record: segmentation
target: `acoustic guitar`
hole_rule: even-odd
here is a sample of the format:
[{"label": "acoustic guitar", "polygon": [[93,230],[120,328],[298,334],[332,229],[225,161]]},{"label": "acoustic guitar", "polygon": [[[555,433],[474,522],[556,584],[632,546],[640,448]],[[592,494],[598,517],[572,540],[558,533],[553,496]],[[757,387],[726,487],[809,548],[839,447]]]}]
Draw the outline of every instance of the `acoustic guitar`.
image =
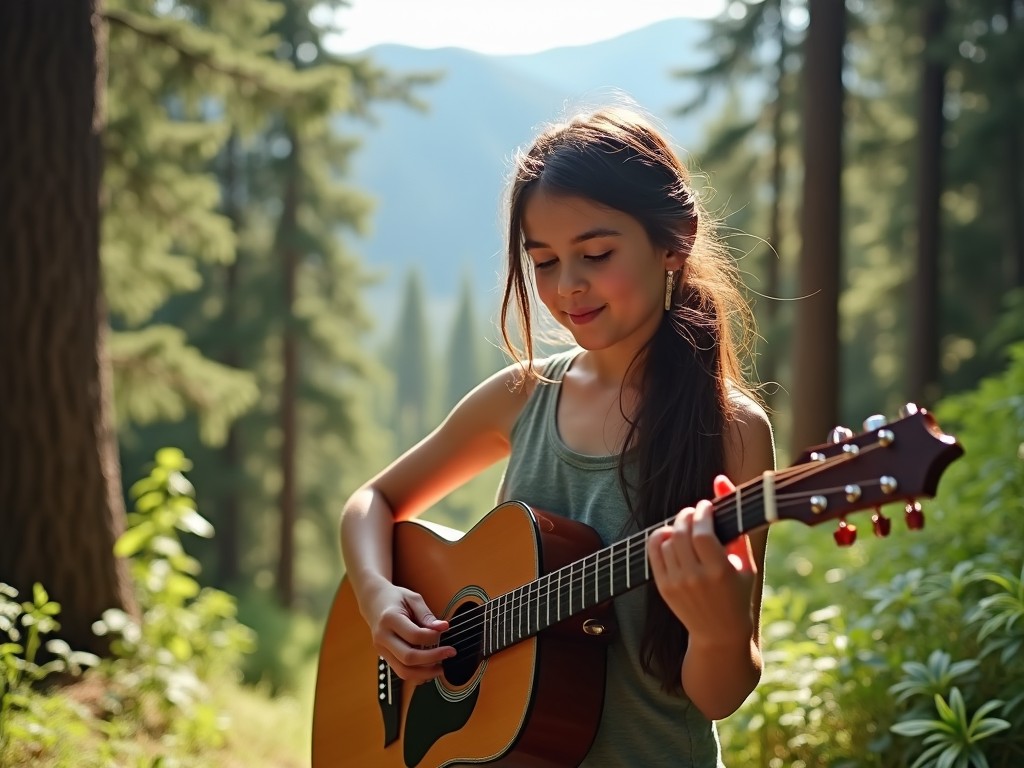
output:
[{"label": "acoustic guitar", "polygon": [[[343,578],[325,627],[315,689],[312,740],[312,768],[430,768],[482,764],[516,768],[560,768],[579,765],[592,743],[602,712],[606,644],[614,633],[612,600],[652,579],[645,544],[655,525],[605,547],[590,527],[515,500],[497,506],[460,539],[418,521],[397,523],[394,532],[394,582],[421,593],[434,614],[451,622],[440,643],[457,648],[457,655],[443,663],[443,675],[419,686],[405,685],[376,652],[348,582]],[[860,435],[837,427],[828,443],[808,449],[790,468],[763,474],[713,502],[714,531],[722,543],[781,520],[796,520],[811,526],[838,519],[837,543],[851,544],[856,526],[845,521],[847,513],[872,509],[875,533],[885,536],[890,526],[880,507],[896,501],[906,502],[906,521],[912,529],[924,524],[917,499],[934,496],[941,473],[964,451],[955,438],[942,432],[930,413],[909,404],[895,422],[871,416]]]}]

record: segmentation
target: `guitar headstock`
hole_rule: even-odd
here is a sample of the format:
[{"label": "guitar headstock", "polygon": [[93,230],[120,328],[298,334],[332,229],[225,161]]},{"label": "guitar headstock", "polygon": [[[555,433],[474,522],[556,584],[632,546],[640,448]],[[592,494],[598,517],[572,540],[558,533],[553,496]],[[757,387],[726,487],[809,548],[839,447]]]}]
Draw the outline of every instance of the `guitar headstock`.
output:
[{"label": "guitar headstock", "polygon": [[834,429],[828,442],[805,450],[790,468],[779,473],[776,481],[780,498],[777,514],[779,519],[794,519],[811,526],[838,519],[839,525],[834,537],[841,546],[852,544],[856,534],[856,526],[846,523],[845,515],[860,510],[875,509],[872,519],[875,534],[888,535],[890,522],[880,508],[895,502],[905,502],[906,523],[912,529],[924,527],[924,519],[918,499],[934,497],[941,476],[950,463],[963,454],[963,448],[954,437],[943,432],[932,415],[910,403],[902,408],[900,418],[889,422],[882,416],[873,416],[865,421],[863,433],[855,434],[842,427]]}]

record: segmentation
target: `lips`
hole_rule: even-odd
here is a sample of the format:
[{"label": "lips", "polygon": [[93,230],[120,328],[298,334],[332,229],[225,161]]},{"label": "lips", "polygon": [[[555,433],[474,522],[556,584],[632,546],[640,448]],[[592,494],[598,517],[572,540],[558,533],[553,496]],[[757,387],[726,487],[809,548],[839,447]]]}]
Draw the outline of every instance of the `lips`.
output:
[{"label": "lips", "polygon": [[569,311],[566,313],[574,325],[583,325],[593,321],[603,310],[604,306],[591,309]]}]

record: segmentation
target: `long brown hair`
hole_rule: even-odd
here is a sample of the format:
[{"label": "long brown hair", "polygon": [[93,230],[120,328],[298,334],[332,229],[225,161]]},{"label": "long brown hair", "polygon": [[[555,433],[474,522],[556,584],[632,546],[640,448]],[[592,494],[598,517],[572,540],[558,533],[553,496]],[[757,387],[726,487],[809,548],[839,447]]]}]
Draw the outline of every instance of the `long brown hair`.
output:
[{"label": "long brown hair", "polygon": [[[633,361],[629,376],[642,394],[636,412],[624,415],[629,426],[619,464],[619,477],[632,519],[626,522],[642,529],[664,521],[680,509],[712,494],[713,478],[725,468],[724,430],[733,412],[731,389],[747,392],[739,352],[751,338],[753,323],[732,258],[715,233],[715,227],[691,185],[689,174],[663,137],[639,111],[612,106],[553,125],[516,156],[508,191],[507,274],[501,310],[501,327],[506,348],[529,376],[536,377],[531,307],[534,288],[529,259],[523,247],[523,208],[530,193],[539,187],[556,194],[581,197],[631,215],[642,224],[653,245],[686,255],[673,295],[671,311],[666,312],[656,332]],[[645,670],[659,679],[666,690],[678,691],[681,685],[679,672],[688,634],[650,583],[640,662]],[[517,326],[511,329],[511,315],[516,314]],[[512,337],[517,332],[523,348]]]}]

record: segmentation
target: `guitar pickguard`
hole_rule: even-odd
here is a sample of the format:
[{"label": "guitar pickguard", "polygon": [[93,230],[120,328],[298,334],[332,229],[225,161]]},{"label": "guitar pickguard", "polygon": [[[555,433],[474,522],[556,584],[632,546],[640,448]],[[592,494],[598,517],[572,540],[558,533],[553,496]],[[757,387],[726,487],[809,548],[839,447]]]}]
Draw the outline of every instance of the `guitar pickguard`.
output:
[{"label": "guitar pickguard", "polygon": [[469,720],[475,707],[480,687],[475,685],[469,695],[454,701],[443,695],[435,684],[424,684],[417,687],[413,693],[407,713],[403,743],[405,765],[409,768],[413,768],[418,765],[437,740],[446,734],[461,729]]}]

